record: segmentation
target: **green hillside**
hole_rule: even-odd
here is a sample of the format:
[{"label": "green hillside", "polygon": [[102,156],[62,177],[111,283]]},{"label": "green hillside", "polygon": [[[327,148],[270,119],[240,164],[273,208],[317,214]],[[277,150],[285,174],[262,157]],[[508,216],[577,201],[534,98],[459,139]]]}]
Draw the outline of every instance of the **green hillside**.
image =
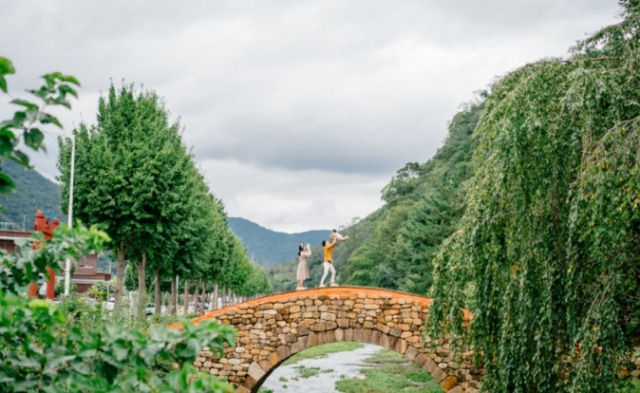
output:
[{"label": "green hillside", "polygon": [[32,229],[37,210],[42,210],[51,214],[59,218],[61,222],[66,222],[66,215],[61,212],[60,191],[59,186],[36,171],[24,169],[13,162],[5,159],[2,163],[2,170],[12,178],[16,184],[16,190],[10,194],[6,195],[0,195],[0,205],[4,208],[0,213],[0,221],[7,222],[11,222],[17,224],[19,228],[28,230]]},{"label": "green hillside", "polygon": [[[482,112],[486,94],[482,93],[475,102],[466,105],[450,122],[448,135],[443,145],[432,158],[423,163],[410,162],[400,169],[381,192],[385,205],[362,220],[356,220],[340,232],[350,237],[348,241],[340,244],[335,251],[335,266],[338,272],[338,282],[344,284],[382,287],[426,295],[432,281],[432,260],[444,239],[456,230],[465,208],[464,202],[466,190],[465,183],[473,175],[470,162],[473,149],[472,134]],[[293,257],[283,264],[271,267],[268,273],[276,292],[294,289],[297,258]],[[310,260],[310,279],[306,286],[317,286],[321,276],[321,247],[316,247]]]},{"label": "green hillside", "polygon": [[268,266],[281,263],[297,255],[298,248],[299,244],[304,244],[309,243],[313,246],[321,243],[322,240],[328,238],[329,230],[314,230],[301,233],[289,234],[270,230],[248,220],[237,217],[229,217],[229,226],[235,235],[240,238],[244,246],[247,250],[247,255],[255,262],[263,266]]},{"label": "green hillside", "polygon": [[425,295],[432,283],[432,260],[439,250],[442,242],[457,229],[465,208],[466,181],[472,176],[471,158],[474,145],[472,135],[483,109],[484,93],[477,101],[466,105],[450,122],[448,135],[443,145],[431,159],[423,163],[410,162],[401,168],[381,192],[385,205],[365,220],[343,231],[348,234],[354,231],[365,233],[354,248],[344,248],[339,260],[346,261],[342,270],[341,281],[346,284],[375,286],[405,291]]}]

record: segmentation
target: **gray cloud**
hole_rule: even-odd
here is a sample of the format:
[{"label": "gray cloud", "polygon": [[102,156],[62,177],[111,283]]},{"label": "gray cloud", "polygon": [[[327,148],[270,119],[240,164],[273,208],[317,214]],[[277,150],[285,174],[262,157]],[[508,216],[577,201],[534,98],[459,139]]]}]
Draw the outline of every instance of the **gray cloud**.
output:
[{"label": "gray cloud", "polygon": [[[3,55],[13,60],[19,72],[9,81],[13,92],[34,86],[34,77],[56,69],[78,77],[83,85],[73,111],[59,113],[68,129],[83,121],[94,122],[98,96],[107,89],[110,81],[141,84],[158,92],[175,118],[184,126],[184,137],[205,169],[213,192],[226,200],[230,214],[253,219],[265,226],[290,229],[320,224],[321,220],[347,222],[362,205],[372,210],[379,206],[379,190],[408,161],[424,162],[438,149],[446,135],[446,125],[462,104],[474,98],[474,91],[486,88],[495,77],[542,57],[563,56],[575,41],[605,25],[616,22],[617,4],[599,0],[387,1],[383,0],[339,1],[219,1],[197,0],[179,2],[166,0],[89,2],[77,0],[40,0],[26,4],[18,0],[5,0],[0,7],[0,45]],[[52,177],[55,173],[56,143],[48,140],[49,155],[36,157],[41,171]],[[317,196],[300,205],[291,193]],[[257,196],[270,203],[255,203]]]}]

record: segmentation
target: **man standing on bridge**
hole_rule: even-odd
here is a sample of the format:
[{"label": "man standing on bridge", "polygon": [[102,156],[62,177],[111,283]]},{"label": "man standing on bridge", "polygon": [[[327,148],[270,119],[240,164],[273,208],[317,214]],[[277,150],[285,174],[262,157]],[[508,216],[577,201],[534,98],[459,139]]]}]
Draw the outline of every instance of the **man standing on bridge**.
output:
[{"label": "man standing on bridge", "polygon": [[328,272],[331,271],[331,286],[338,286],[335,282],[335,276],[336,272],[332,262],[333,256],[332,258],[333,249],[337,244],[337,239],[334,237],[331,243],[329,243],[325,240],[322,241],[322,245],[324,250],[324,260],[323,265],[324,269],[324,273],[321,279],[319,287],[325,287],[324,282]]}]

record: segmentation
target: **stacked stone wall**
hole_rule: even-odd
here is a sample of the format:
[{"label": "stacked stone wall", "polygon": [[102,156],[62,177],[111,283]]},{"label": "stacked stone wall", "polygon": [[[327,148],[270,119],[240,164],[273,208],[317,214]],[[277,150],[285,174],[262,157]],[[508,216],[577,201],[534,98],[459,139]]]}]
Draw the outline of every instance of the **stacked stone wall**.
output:
[{"label": "stacked stone wall", "polygon": [[218,359],[208,350],[202,351],[194,364],[199,370],[223,377],[233,384],[240,393],[256,392],[261,384],[278,365],[295,353],[314,346],[341,341],[350,341],[373,344],[396,351],[418,364],[438,382],[446,393],[473,393],[479,391],[483,370],[474,368],[472,362],[472,355],[469,351],[454,358],[447,342],[431,342],[422,335],[429,299],[399,292],[349,287],[339,287],[282,294],[213,312],[199,319],[213,319],[225,324],[235,325],[237,332],[236,348],[227,348],[224,357]]},{"label": "stacked stone wall", "polygon": [[631,374],[630,372],[631,378],[636,380],[640,379],[640,356],[634,356],[629,360],[632,365]]}]

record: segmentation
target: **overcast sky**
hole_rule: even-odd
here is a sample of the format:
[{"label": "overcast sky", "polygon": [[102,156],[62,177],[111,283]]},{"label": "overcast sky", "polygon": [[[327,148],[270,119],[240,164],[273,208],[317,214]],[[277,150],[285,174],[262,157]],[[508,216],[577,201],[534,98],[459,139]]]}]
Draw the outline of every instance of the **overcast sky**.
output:
[{"label": "overcast sky", "polygon": [[[396,171],[410,161],[425,162],[437,151],[446,136],[448,120],[467,102],[499,76],[540,58],[566,56],[570,45],[603,27],[619,21],[617,0],[314,0],[282,1],[54,0],[1,0],[0,5],[0,56],[11,58],[18,72],[7,81],[14,96],[22,96],[22,90],[39,86],[38,76],[55,70],[76,76],[82,84],[71,112],[56,112],[69,130],[81,122],[95,123],[97,100],[110,84],[133,83],[152,89],[163,97],[173,119],[180,118],[186,144],[191,147],[213,193],[224,201],[228,215],[245,218],[271,229],[290,233],[345,225],[354,217],[365,217],[381,206],[380,192]],[[47,138],[48,155],[35,157],[36,168],[50,179],[56,175],[57,148],[54,138]]]}]

